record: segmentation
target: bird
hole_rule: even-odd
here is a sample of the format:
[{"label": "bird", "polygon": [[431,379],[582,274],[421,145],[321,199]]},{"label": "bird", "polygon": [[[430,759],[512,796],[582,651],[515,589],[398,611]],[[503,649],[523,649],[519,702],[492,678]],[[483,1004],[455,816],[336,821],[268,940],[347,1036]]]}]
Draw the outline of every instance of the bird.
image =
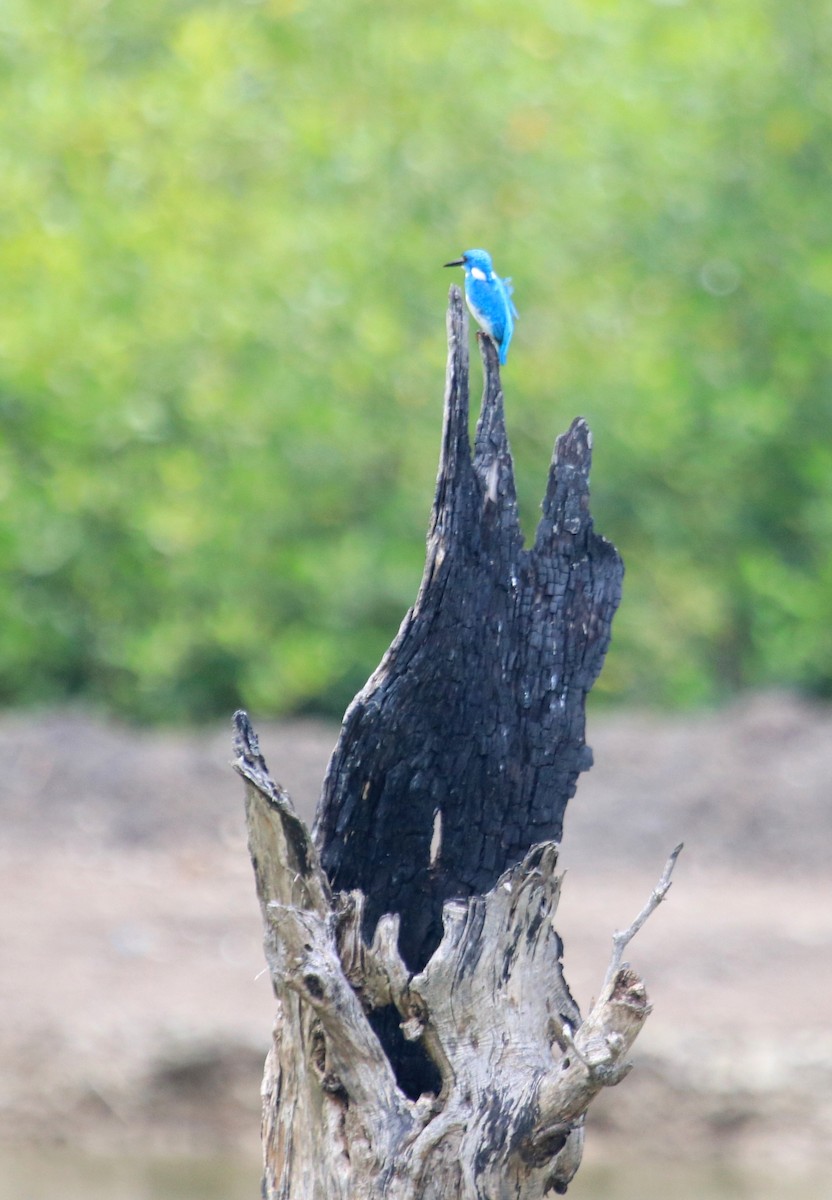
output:
[{"label": "bird", "polygon": [[505,364],[513,332],[514,321],[519,316],[511,299],[513,289],[510,278],[500,278],[494,270],[490,254],[485,249],[472,249],[463,253],[461,258],[445,263],[444,267],[462,266],[465,273],[465,294],[467,306],[477,322],[497,345],[500,364]]}]

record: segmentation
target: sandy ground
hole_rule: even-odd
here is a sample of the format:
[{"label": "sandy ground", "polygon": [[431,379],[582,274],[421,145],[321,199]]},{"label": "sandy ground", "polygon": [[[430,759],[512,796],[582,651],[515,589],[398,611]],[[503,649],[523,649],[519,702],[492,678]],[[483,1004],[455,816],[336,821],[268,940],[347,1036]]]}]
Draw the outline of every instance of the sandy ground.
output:
[{"label": "sandy ground", "polygon": [[[261,1066],[270,1036],[272,1002],[262,963],[259,916],[245,847],[241,785],[229,768],[230,732],[135,732],[72,711],[0,717],[0,1144],[65,1143],[96,1151],[257,1151]],[[584,1007],[603,978],[613,928],[627,924],[644,902],[675,842],[686,842],[670,896],[630,948],[629,958],[646,979],[655,1010],[634,1050],[635,1069],[623,1084],[600,1097],[592,1111],[587,1157],[600,1161],[619,1153],[751,1163],[777,1172],[831,1163],[832,1129],[832,712],[782,695],[761,695],[716,714],[667,718],[626,714],[593,716],[588,729],[597,764],[582,781],[568,816],[563,855],[567,876],[559,917],[568,979]],[[310,816],[336,730],[307,722],[258,727],[265,756],[304,814]]]}]

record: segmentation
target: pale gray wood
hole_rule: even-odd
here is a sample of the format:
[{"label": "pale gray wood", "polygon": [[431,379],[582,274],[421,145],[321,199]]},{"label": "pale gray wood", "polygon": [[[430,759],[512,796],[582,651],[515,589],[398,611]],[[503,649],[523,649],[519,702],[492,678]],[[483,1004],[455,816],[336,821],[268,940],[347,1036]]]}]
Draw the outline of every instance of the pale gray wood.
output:
[{"label": "pale gray wood", "polygon": [[[442,941],[422,971],[411,976],[397,948],[398,917],[383,916],[368,947],[361,938],[365,898],[359,893],[332,896],[309,834],[284,791],[271,780],[246,714],[237,714],[236,767],[246,781],[246,808],[250,850],[265,927],[265,950],[277,1003],[273,1045],[266,1064],[263,1089],[264,1200],[540,1200],[550,1192],[563,1193],[580,1163],[587,1106],[603,1087],[616,1084],[629,1069],[626,1055],[650,1011],[644,984],[620,958],[622,949],[668,891],[676,850],[646,907],[628,930],[616,935],[612,970],[591,1012],[583,1021],[563,977],[560,940],[553,925],[561,887],[555,842],[537,845],[485,895],[445,903]],[[406,1037],[420,1040],[442,1074],[441,1092],[412,1101],[399,1090],[390,1064],[367,1018],[369,1009],[392,1003],[398,1007]]]}]

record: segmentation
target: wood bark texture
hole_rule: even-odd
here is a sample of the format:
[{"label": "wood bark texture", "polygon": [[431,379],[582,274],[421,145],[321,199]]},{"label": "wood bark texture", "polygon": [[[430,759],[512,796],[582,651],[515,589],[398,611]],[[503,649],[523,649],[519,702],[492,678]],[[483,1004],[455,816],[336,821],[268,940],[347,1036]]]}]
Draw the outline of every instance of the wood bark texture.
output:
[{"label": "wood bark texture", "polygon": [[362,889],[366,897],[365,932],[369,935],[384,912],[401,915],[400,950],[411,970],[424,967],[442,936],[442,906],[447,899],[483,894],[537,842],[561,839],[565,807],[593,756],[585,743],[585,697],[600,671],[621,592],[623,565],[614,547],[595,532],[589,509],[590,432],[580,418],[557,441],[534,545],[525,550],[518,517],[512,460],[506,430],[498,358],[492,339],[480,334],[485,383],[473,454],[469,439],[469,374],[467,317],[460,290],[453,286],[448,309],[449,349],[441,458],[420,593],[381,664],[349,708],[326,776],[314,834],[327,876],[336,890]]},{"label": "wood bark texture", "polygon": [[460,290],[451,288],[448,317],[449,348],[442,450],[422,588],[382,663],[349,709],[325,781],[313,836],[299,820],[286,793],[270,777],[246,714],[236,714],[236,768],[245,779],[249,845],[265,929],[265,949],[278,1007],[263,1087],[264,1200],[532,1200],[565,1190],[580,1163],[586,1109],[595,1094],[627,1073],[627,1051],[649,1012],[644,985],[621,958],[624,947],[668,889],[670,868],[632,929],[618,935],[612,962],[593,1009],[583,1021],[564,979],[554,922],[561,882],[556,870],[565,807],[592,756],[585,743],[585,698],[602,665],[621,588],[622,564],[613,546],[595,533],[589,511],[590,433],[580,419],[557,441],[534,545],[523,549],[495,346],[480,334],[486,386],[473,451],[469,444],[467,320]]},{"label": "wood bark texture", "polygon": [[[236,767],[245,780],[250,852],[265,926],[265,950],[278,1006],[263,1086],[264,1200],[531,1200],[565,1192],[581,1160],[585,1110],[601,1088],[616,1083],[630,1069],[625,1056],[650,1010],[643,983],[626,964],[615,967],[588,1017],[583,1022],[563,977],[560,940],[553,925],[560,889],[555,842],[538,844],[485,895],[447,902],[443,911],[443,938],[425,968],[414,974],[407,968],[398,949],[399,917],[383,915],[369,945],[363,936],[366,902],[360,891],[332,895],[311,837],[284,792],[270,777],[247,716],[237,713]],[[411,1100],[399,1088],[389,1059],[370,1022],[371,1011],[394,1005],[407,1038],[421,1041],[439,1070],[439,1092]]]}]

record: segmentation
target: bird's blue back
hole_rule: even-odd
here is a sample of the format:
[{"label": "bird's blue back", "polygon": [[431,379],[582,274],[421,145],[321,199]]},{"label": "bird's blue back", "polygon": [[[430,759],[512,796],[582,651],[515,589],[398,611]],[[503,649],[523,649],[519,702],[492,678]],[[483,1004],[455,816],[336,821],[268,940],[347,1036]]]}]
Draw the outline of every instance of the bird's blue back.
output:
[{"label": "bird's blue back", "polygon": [[497,345],[501,364],[505,364],[509,346],[513,333],[514,320],[518,315],[511,298],[513,291],[510,279],[501,279],[494,270],[490,254],[482,249],[472,249],[464,253],[462,263],[465,273],[465,292],[467,305],[478,323],[493,339]]}]

